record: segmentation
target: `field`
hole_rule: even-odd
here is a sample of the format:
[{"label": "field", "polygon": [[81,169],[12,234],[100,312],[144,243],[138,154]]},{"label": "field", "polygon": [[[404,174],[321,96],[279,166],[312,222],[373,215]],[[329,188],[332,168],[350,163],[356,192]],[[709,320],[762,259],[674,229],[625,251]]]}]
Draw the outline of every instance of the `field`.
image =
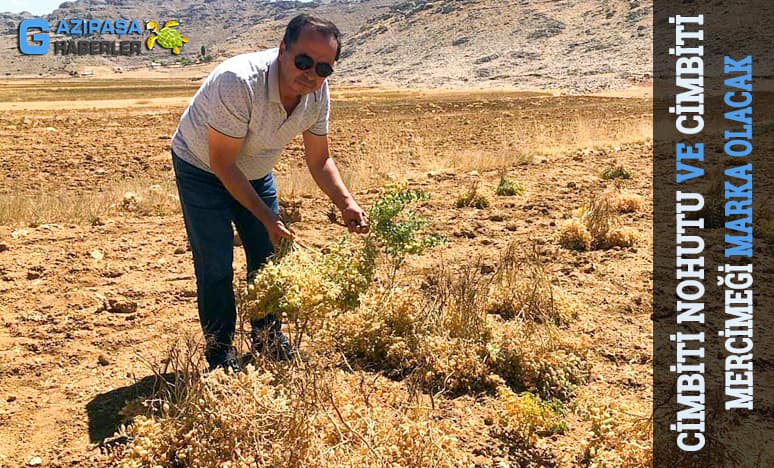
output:
[{"label": "field", "polygon": [[[563,339],[577,342],[589,374],[562,399],[561,429],[522,438],[502,435],[496,395],[491,388],[452,391],[411,389],[410,379],[387,378],[375,368],[349,369],[339,379],[372,382],[389,400],[406,394],[429,409],[423,420],[435,428],[453,425],[454,441],[438,449],[444,454],[467,454],[470,465],[575,466],[601,460],[620,460],[632,448],[621,441],[634,440],[648,451],[649,437],[639,442],[625,434],[647,424],[651,410],[652,186],[650,100],[642,97],[569,96],[501,90],[433,91],[335,88],[330,133],[333,157],[361,206],[368,207],[388,182],[404,182],[433,196],[417,211],[430,222],[427,231],[444,236],[448,242],[407,259],[398,281],[416,288],[443,268],[453,277],[475,267],[475,279],[488,280],[510,245],[519,259],[537,255],[554,292],[573,304],[574,317],[555,327]],[[43,466],[103,466],[111,460],[104,447],[126,419],[125,403],[150,396],[156,368],[168,361],[174,343],[199,333],[193,267],[177,199],[169,152],[171,134],[199,81],[123,80],[6,81],[0,84],[0,416],[0,466],[18,466],[40,458]],[[329,203],[306,172],[299,138],[288,147],[275,173],[282,199],[296,206],[301,217],[293,226],[304,245],[320,250],[340,239],[344,229],[328,220]],[[635,234],[634,243],[575,251],[559,242],[564,225],[595,198],[635,200],[615,217]],[[459,197],[474,188],[489,199],[488,207],[456,206]],[[523,194],[499,196],[494,193],[502,178],[523,184]],[[235,279],[244,277],[244,256],[240,247],[235,248]],[[386,460],[372,440],[359,436],[377,460]],[[341,389],[340,400],[363,398],[345,393],[356,384]],[[343,429],[355,424],[338,413]],[[358,437],[343,435],[341,439],[357,446]],[[531,389],[510,383],[515,394]],[[611,176],[616,168],[630,177]]]}]

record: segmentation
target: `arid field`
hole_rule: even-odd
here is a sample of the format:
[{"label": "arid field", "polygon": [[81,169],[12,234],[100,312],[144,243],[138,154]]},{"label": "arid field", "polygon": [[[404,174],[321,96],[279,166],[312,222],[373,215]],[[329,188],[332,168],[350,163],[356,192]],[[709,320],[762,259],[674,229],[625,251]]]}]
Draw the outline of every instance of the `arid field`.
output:
[{"label": "arid field", "polygon": [[[651,323],[652,219],[651,101],[648,97],[570,96],[501,90],[460,91],[333,88],[330,138],[333,157],[361,206],[367,208],[391,185],[422,191],[432,198],[415,203],[416,213],[429,222],[423,231],[445,238],[445,242],[408,257],[393,277],[388,258],[377,259],[372,289],[357,308],[336,315],[304,338],[299,362],[277,365],[257,359],[254,372],[242,376],[202,375],[201,349],[185,347],[199,337],[195,281],[171,166],[170,139],[185,105],[201,83],[193,79],[40,80],[0,81],[0,466],[112,466],[210,466],[212,460],[285,466],[650,466],[652,369]],[[289,146],[274,175],[303,250],[324,257],[346,232],[330,213],[331,204],[306,172],[300,137]],[[242,247],[235,247],[235,281],[243,283],[245,269]],[[226,402],[214,412],[213,394]],[[363,239],[350,237],[355,252]],[[496,193],[504,183],[515,190]]]}]

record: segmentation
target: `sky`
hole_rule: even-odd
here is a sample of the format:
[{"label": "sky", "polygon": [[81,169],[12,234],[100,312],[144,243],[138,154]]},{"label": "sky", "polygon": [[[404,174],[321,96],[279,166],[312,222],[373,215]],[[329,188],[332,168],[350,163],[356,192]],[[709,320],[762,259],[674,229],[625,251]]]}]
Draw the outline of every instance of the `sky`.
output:
[{"label": "sky", "polygon": [[[45,15],[50,13],[66,0],[3,0],[0,4],[0,12],[6,12],[19,13],[23,11],[28,11],[36,15]],[[309,0],[300,0],[303,1],[311,1]]]},{"label": "sky", "polygon": [[36,15],[45,15],[50,13],[66,0],[3,0],[0,4],[0,12],[6,12],[19,13],[23,11],[28,11]]}]

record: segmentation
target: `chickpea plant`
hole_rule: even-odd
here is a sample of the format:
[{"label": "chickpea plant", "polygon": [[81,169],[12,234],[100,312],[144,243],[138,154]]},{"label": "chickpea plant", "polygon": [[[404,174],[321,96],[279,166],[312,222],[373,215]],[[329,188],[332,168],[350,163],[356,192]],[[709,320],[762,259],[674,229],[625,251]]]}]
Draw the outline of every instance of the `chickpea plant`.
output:
[{"label": "chickpea plant", "polygon": [[395,270],[401,265],[408,254],[421,254],[425,249],[442,243],[444,238],[432,235],[422,236],[418,233],[430,223],[426,220],[418,218],[414,212],[406,210],[408,204],[431,198],[428,194],[398,186],[387,186],[369,209],[369,234],[365,236],[362,247],[355,247],[346,235],[323,253],[297,243],[286,245],[271,257],[267,263],[248,283],[239,297],[239,310],[244,320],[257,319],[273,313],[293,322],[307,323],[319,323],[327,317],[357,308],[360,303],[360,296],[372,285],[379,248],[389,257]]}]

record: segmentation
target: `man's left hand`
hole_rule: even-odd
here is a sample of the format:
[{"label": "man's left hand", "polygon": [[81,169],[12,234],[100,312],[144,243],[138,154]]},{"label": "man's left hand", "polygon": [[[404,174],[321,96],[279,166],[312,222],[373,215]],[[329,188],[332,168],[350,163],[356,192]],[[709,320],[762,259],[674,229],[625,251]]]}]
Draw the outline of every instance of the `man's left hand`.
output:
[{"label": "man's left hand", "polygon": [[364,234],[368,232],[368,220],[366,214],[355,201],[351,201],[341,210],[343,222],[350,232],[354,232]]}]

